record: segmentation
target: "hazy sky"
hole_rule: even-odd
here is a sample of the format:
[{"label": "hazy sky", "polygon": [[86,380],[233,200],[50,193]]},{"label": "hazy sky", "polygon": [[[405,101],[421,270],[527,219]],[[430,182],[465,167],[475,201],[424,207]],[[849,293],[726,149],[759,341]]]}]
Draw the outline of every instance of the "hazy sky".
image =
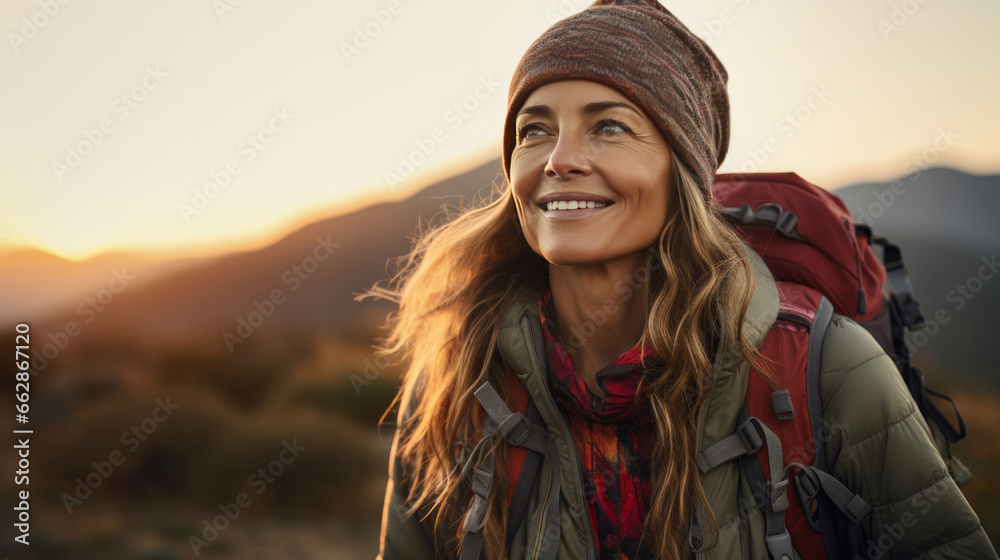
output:
[{"label": "hazy sky", "polygon": [[[362,0],[330,2],[235,0],[144,2],[72,0],[7,0],[0,15],[0,222],[0,251],[28,244],[76,259],[109,249],[206,253],[264,243],[307,219],[332,214],[373,198],[395,198],[454,167],[498,157],[510,77],[524,49],[556,19],[583,9],[591,2],[568,0]],[[730,151],[722,169],[793,171],[822,186],[836,187],[862,180],[887,180],[921,167],[945,164],[976,173],[1000,173],[1000,4],[994,0],[846,0],[827,2],[795,0],[692,0],[662,3],[711,45],[728,69],[733,121]],[[390,187],[390,172],[408,181]]]}]

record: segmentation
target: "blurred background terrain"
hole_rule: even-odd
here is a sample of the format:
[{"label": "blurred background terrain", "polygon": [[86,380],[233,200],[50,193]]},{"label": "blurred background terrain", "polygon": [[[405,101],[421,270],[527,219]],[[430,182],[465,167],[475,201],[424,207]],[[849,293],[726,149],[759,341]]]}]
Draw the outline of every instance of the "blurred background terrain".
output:
[{"label": "blurred background terrain", "polygon": [[[371,559],[376,551],[394,414],[377,427],[399,384],[399,370],[374,358],[373,346],[392,304],[356,295],[396,271],[390,260],[408,252],[411,234],[500,182],[499,143],[511,77],[527,47],[554,22],[585,9],[593,0],[274,2],[179,0],[166,2],[7,0],[0,13],[0,327],[3,349],[14,346],[14,324],[31,324],[31,507],[31,547],[16,546],[10,517],[0,516],[0,558],[78,559]],[[980,271],[1000,253],[1000,112],[996,111],[1000,61],[1000,3],[993,1],[844,0],[838,3],[740,0],[660,1],[718,54],[728,72],[732,138],[720,172],[793,171],[818,185],[838,191],[854,215],[901,245],[926,317],[942,319],[911,338],[929,386],[955,397],[969,426],[969,436],[953,448],[976,476],[964,490],[994,541],[1000,538],[1000,370],[1000,281]],[[0,510],[13,514],[15,453],[0,451]],[[13,363],[0,359],[0,411],[14,408]]]},{"label": "blurred background terrain", "polygon": [[[491,160],[470,171],[432,184],[405,200],[378,204],[316,221],[262,249],[210,258],[160,262],[127,253],[104,254],[76,263],[34,250],[0,255],[0,270],[21,272],[0,276],[0,332],[10,348],[16,323],[29,318],[32,340],[31,546],[29,558],[169,559],[202,556],[217,558],[374,558],[395,412],[388,415],[380,433],[377,424],[399,385],[399,370],[376,361],[372,346],[392,305],[381,300],[354,301],[354,296],[394,271],[389,260],[405,253],[418,224],[441,219],[442,205],[456,207],[488,192],[503,177],[499,160]],[[1000,280],[969,281],[1000,249],[1000,176],[978,176],[947,168],[929,168],[899,178],[893,200],[891,183],[860,183],[836,190],[856,216],[901,246],[926,317],[947,316],[947,322],[913,344],[929,386],[952,395],[969,425],[969,437],[952,448],[976,476],[963,490],[994,541],[1000,536],[1000,452],[993,443],[1000,438]],[[14,501],[12,479],[3,476],[0,489],[5,505]],[[14,472],[14,456],[4,453],[0,471]],[[12,391],[4,390],[0,408],[13,409]],[[14,379],[10,361],[0,364],[4,380]],[[226,512],[221,532],[205,528]]]}]

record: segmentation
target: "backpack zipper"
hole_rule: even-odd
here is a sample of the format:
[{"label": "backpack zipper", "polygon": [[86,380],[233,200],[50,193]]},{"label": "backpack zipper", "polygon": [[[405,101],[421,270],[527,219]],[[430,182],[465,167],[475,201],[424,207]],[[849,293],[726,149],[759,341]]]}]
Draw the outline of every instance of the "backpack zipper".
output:
[{"label": "backpack zipper", "polygon": [[[572,432],[550,396],[546,383],[542,383],[543,387],[542,396],[551,410],[555,410],[562,433],[570,435],[569,450],[571,456],[578,468],[572,470],[574,477],[574,482],[580,490],[579,495],[583,498],[580,502],[584,504],[581,515],[585,516],[584,523],[587,535],[587,560],[597,560],[596,549],[596,538],[589,517],[589,511],[586,505],[586,497],[584,493],[582,484],[583,472],[582,464],[572,436]],[[531,322],[526,316],[522,316],[522,321],[526,323],[526,329],[530,338],[526,342],[526,347],[533,356],[533,363],[537,366],[541,363],[535,351],[534,340],[534,335]],[[536,559],[540,540],[533,554]]]},{"label": "backpack zipper", "polygon": [[863,286],[861,272],[861,260],[860,249],[857,243],[856,235],[847,219],[841,220],[845,228],[848,237],[854,250],[856,269],[856,274],[858,289],[858,313],[864,315],[867,311],[866,295]]}]

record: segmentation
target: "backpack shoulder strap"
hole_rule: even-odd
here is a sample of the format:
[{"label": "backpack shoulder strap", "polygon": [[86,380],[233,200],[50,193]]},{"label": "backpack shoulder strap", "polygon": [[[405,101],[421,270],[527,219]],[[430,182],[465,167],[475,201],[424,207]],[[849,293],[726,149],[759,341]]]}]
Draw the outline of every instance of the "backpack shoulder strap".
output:
[{"label": "backpack shoulder strap", "polygon": [[[552,442],[537,410],[529,400],[526,412],[535,415],[540,424],[528,418],[527,414],[519,411],[511,411],[494,387],[487,380],[474,392],[485,414],[482,436],[466,457],[460,476],[464,479],[472,475],[472,491],[474,496],[471,508],[466,515],[463,527],[465,538],[460,555],[460,560],[478,560],[484,544],[483,530],[487,505],[493,482],[493,463],[488,456],[492,450],[497,437],[502,437],[513,446],[526,449],[522,466],[540,463],[542,455],[548,455]],[[549,506],[546,512],[547,530],[555,519],[555,529],[558,530],[558,500],[548,500]],[[520,495],[525,509],[529,498],[532,475],[524,483],[529,489],[513,490],[514,500]],[[555,557],[556,543],[549,542],[539,557],[549,560]],[[556,469],[550,482],[550,493],[558,495],[560,485]],[[508,531],[506,542],[508,548],[514,532]],[[518,486],[522,483],[519,475]]]},{"label": "backpack shoulder strap", "polygon": [[[514,535],[524,520],[529,501],[532,488],[541,466],[542,454],[534,450],[526,449],[524,460],[517,476],[509,506],[507,524],[506,545],[509,552]],[[528,403],[525,415],[531,424],[545,429],[546,425],[533,400],[528,395]]]},{"label": "backpack shoulder strap", "polygon": [[[538,476],[543,458],[543,454],[536,450],[518,446],[512,446],[507,457],[507,471],[509,484],[507,500],[508,505],[507,532],[505,538],[506,548],[510,556],[510,548],[515,534],[525,519],[533,487]],[[543,430],[547,430],[547,426],[527,388],[514,371],[508,367],[508,385],[511,390],[512,406],[517,410],[522,410],[529,423]]]},{"label": "backpack shoulder strap", "polygon": [[[821,356],[825,335],[833,315],[833,307],[825,297],[810,288],[790,282],[779,282],[781,303],[778,319],[759,350],[776,384],[756,373],[749,378],[746,398],[741,414],[741,426],[752,419],[772,429],[781,442],[777,466],[773,454],[762,449],[741,456],[741,464],[754,494],[756,504],[767,520],[767,539],[772,558],[780,558],[781,553],[775,545],[779,539],[791,539],[796,551],[809,551],[821,558],[842,558],[841,536],[849,539],[848,527],[842,520],[858,525],[871,511],[868,504],[829,473],[825,452],[820,388]],[[787,512],[775,508],[773,500],[768,500],[778,484],[787,484]]]},{"label": "backpack shoulder strap", "polygon": [[[833,306],[826,297],[822,297],[818,303],[810,330],[809,336],[806,371],[806,385],[808,408],[814,446],[814,458],[813,467],[824,473],[828,473],[829,469],[824,442],[827,438],[824,432],[822,408],[822,398],[820,390],[821,359],[823,343],[833,315]],[[834,512],[830,503],[825,500],[817,500],[817,510],[820,526],[829,528],[835,526]],[[823,542],[827,557],[833,559],[841,557],[839,539],[828,530]],[[800,495],[801,504],[806,505],[806,496]],[[804,489],[797,483],[797,491],[803,493]]]}]

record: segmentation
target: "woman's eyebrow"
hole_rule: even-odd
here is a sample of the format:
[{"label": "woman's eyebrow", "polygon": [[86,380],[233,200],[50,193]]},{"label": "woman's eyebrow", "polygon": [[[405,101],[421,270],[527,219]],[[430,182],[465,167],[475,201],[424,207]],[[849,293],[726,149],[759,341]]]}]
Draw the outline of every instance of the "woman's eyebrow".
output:
[{"label": "woman's eyebrow", "polygon": [[[629,109],[639,115],[638,111],[627,103],[611,101],[603,101],[601,102],[593,102],[586,105],[581,109],[581,114],[594,114],[612,108],[621,107]],[[533,105],[522,109],[517,115],[518,119],[522,115],[535,115],[539,116],[550,117],[552,113],[550,107],[546,105]]]}]

